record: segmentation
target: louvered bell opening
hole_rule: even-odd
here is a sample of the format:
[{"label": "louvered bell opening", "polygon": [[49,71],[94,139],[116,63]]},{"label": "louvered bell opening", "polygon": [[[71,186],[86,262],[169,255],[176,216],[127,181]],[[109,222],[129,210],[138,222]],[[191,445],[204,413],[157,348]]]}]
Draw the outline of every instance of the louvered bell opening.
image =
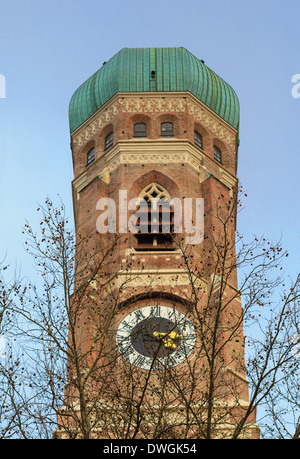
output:
[{"label": "louvered bell opening", "polygon": [[139,213],[140,217],[138,220],[138,224],[139,232],[135,235],[137,240],[137,250],[173,250],[174,248],[173,240],[174,234],[174,211],[170,206],[168,200],[163,201],[161,200],[157,203],[151,204],[151,200],[146,198],[145,200],[146,204],[141,204],[139,208]]}]

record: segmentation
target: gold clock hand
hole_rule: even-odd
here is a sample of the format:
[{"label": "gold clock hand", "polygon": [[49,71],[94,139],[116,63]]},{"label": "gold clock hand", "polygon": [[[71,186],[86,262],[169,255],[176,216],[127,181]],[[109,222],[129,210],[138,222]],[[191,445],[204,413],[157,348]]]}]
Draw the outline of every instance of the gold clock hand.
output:
[{"label": "gold clock hand", "polygon": [[172,339],[176,339],[180,337],[188,337],[189,335],[178,334],[174,331],[171,332],[167,335]]},{"label": "gold clock hand", "polygon": [[157,331],[153,332],[153,336],[157,338],[160,338],[167,335],[167,333],[155,332]]},{"label": "gold clock hand", "polygon": [[173,341],[175,339],[177,339],[181,337],[187,337],[190,335],[185,335],[179,334],[174,331],[172,331],[168,333],[158,332],[153,332],[153,336],[156,338],[162,338],[162,341],[165,347],[168,348],[176,349],[177,346],[176,345]]},{"label": "gold clock hand", "polygon": [[172,340],[175,339],[182,337],[189,337],[189,335],[178,334],[174,331],[172,331],[168,333],[156,332],[153,333],[153,336],[157,338],[165,337],[166,336]]},{"label": "gold clock hand", "polygon": [[176,349],[176,345],[173,341],[172,339],[167,339],[165,338],[162,340],[165,347],[168,348]]}]

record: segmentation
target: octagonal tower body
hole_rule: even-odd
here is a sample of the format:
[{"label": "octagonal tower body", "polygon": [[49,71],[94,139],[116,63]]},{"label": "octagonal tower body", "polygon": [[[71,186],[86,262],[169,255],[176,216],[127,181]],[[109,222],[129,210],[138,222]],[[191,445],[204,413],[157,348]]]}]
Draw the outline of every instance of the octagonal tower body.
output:
[{"label": "octagonal tower body", "polygon": [[[186,375],[192,364],[197,368],[205,365],[199,356],[203,345],[196,316],[206,317],[208,322],[214,319],[213,305],[226,300],[231,306],[220,319],[222,331],[220,341],[228,339],[224,331],[233,317],[241,317],[242,311],[238,290],[236,270],[232,268],[224,282],[217,265],[214,243],[221,247],[225,236],[230,242],[231,259],[234,258],[235,222],[238,180],[236,176],[238,150],[239,104],[234,89],[185,48],[123,48],[77,89],[70,102],[69,115],[74,172],[72,187],[77,238],[81,240],[88,235],[91,245],[87,255],[98,249],[103,254],[103,247],[107,247],[116,235],[115,247],[106,268],[105,282],[94,277],[90,282],[92,291],[98,294],[99,309],[110,312],[113,297],[115,311],[109,332],[113,341],[122,321],[131,314],[153,305],[172,308],[185,315],[194,323],[197,337],[197,344],[186,360],[175,365],[178,372]],[[135,198],[147,199],[159,195],[170,201],[176,197],[184,204],[186,198],[191,199],[193,212],[198,198],[204,203],[202,239],[195,244],[186,244],[186,232],[174,234],[174,226],[171,220],[171,235],[161,234],[160,223],[153,232],[150,227],[142,234],[130,232],[128,223],[134,209],[128,209],[128,203]],[[232,389],[216,391],[216,411],[231,405],[231,410],[222,426],[217,427],[214,436],[229,437],[249,402],[247,381],[245,375],[242,325],[240,324],[222,352],[222,364],[225,369],[223,379]],[[116,205],[115,233],[103,230],[108,221],[100,218],[104,210],[103,199],[110,198]],[[87,314],[83,314],[82,323],[78,331],[78,339],[86,351],[93,345],[91,327],[87,326]],[[252,438],[259,436],[254,413],[250,414],[243,432],[243,437]],[[132,368],[132,374],[146,371],[133,360],[118,355],[119,364]],[[199,376],[198,393],[203,395],[195,398],[195,405],[200,406],[200,399],[205,403],[206,382]],[[105,437],[109,429],[100,422],[95,435]],[[172,427],[175,414],[165,414],[165,422]],[[182,412],[182,404],[173,402],[175,412]],[[200,436],[199,431],[191,429],[188,436]],[[185,425],[185,418],[181,416],[179,424]],[[194,385],[187,377],[184,384]],[[158,379],[157,372],[153,376],[153,381]],[[228,220],[224,236],[224,222]],[[101,221],[103,232],[98,230]],[[232,213],[228,218],[229,207]],[[233,398],[233,385],[236,392]]]}]

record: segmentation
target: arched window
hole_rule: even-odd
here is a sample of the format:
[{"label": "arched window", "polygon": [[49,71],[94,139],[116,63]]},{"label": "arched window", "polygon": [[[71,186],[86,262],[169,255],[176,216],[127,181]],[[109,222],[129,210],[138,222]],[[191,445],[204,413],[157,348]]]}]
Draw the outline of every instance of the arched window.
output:
[{"label": "arched window", "polygon": [[139,198],[142,200],[138,211],[140,216],[138,224],[139,230],[135,235],[138,241],[137,250],[173,250],[174,219],[174,212],[170,205],[171,198],[168,192],[160,185],[156,183],[151,183],[140,193]]},{"label": "arched window", "polygon": [[144,123],[136,123],[134,126],[134,137],[146,137],[146,124]]},{"label": "arched window", "polygon": [[213,147],[214,159],[220,163],[222,163],[221,150],[216,146]]},{"label": "arched window", "polygon": [[161,124],[161,136],[164,137],[172,137],[174,136],[173,123],[169,122],[165,122]]},{"label": "arched window", "polygon": [[86,167],[88,166],[95,161],[95,149],[93,146],[92,148],[88,150],[87,155]]},{"label": "arched window", "polygon": [[106,150],[112,146],[113,144],[113,132],[110,132],[105,138],[105,150]]},{"label": "arched window", "polygon": [[202,138],[201,134],[198,133],[200,132],[194,131],[194,141],[195,145],[196,145],[201,148],[203,148]]}]

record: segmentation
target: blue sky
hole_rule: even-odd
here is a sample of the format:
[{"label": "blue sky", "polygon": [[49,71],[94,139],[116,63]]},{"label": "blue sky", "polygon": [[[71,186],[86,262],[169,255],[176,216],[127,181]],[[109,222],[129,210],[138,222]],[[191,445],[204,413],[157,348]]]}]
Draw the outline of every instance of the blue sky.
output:
[{"label": "blue sky", "polygon": [[73,176],[68,121],[68,106],[71,96],[78,86],[123,47],[153,47],[184,46],[233,86],[239,98],[241,107],[239,163],[238,176],[248,195],[243,213],[238,222],[238,229],[245,234],[266,234],[274,240],[282,236],[283,245],[291,252],[286,267],[293,276],[300,268],[299,191],[300,100],[292,97],[292,75],[300,73],[298,20],[300,11],[300,0],[247,0],[180,0],[109,0],[0,0],[0,72],[6,79],[6,98],[0,101],[0,258],[7,254],[7,260],[13,263],[17,259],[27,271],[31,265],[24,253],[24,240],[21,233],[25,219],[37,224],[36,207],[48,195],[54,199],[60,195],[72,216],[71,180]]}]

